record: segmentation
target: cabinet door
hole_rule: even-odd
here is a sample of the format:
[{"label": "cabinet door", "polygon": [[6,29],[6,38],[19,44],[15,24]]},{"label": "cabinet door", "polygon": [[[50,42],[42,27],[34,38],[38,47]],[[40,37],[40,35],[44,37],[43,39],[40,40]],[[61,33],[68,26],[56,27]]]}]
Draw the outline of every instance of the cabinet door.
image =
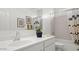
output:
[{"label": "cabinet door", "polygon": [[19,51],[43,51],[43,43],[38,43],[40,44],[35,44],[28,47],[26,47],[16,50]]},{"label": "cabinet door", "polygon": [[51,45],[54,44],[54,40],[56,39],[53,38],[51,38],[49,39],[44,42],[45,46],[46,47]]},{"label": "cabinet door", "polygon": [[54,44],[52,44],[50,45],[46,47],[45,46],[45,51],[55,51],[55,49]]}]

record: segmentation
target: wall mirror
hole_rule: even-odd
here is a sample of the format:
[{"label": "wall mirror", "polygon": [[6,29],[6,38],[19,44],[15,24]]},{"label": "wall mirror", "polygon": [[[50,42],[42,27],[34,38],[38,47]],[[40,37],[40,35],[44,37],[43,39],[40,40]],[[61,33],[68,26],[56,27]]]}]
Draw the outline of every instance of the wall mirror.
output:
[{"label": "wall mirror", "polygon": [[[16,32],[17,30],[19,31],[22,32],[22,34],[21,35],[26,35],[27,36],[32,34],[33,35],[34,33],[33,31],[35,31],[34,27],[35,28],[35,26],[34,23],[35,21],[38,21],[40,25],[41,24],[42,25],[42,23],[39,22],[42,22],[42,20],[39,19],[39,16],[37,14],[38,11],[37,10],[38,10],[38,8],[0,8],[0,34],[2,35],[0,36],[0,40],[6,39],[8,37],[9,39],[10,37],[14,37],[14,35],[16,35]],[[23,32],[25,32],[23,33]],[[27,34],[29,34],[27,35]],[[25,33],[25,34],[24,34]]]}]

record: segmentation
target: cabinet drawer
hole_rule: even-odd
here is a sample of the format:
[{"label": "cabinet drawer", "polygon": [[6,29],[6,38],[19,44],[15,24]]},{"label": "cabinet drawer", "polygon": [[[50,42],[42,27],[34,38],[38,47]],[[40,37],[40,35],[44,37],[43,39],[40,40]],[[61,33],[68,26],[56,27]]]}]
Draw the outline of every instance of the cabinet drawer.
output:
[{"label": "cabinet drawer", "polygon": [[17,50],[18,51],[42,51],[43,49],[43,43],[37,43],[39,44],[30,45],[32,46],[22,48]]},{"label": "cabinet drawer", "polygon": [[53,38],[51,38],[49,39],[45,41],[44,40],[45,47],[46,47],[54,43],[55,39]]},{"label": "cabinet drawer", "polygon": [[45,46],[45,51],[55,51],[55,47],[54,44],[52,44],[50,45],[46,47]]}]

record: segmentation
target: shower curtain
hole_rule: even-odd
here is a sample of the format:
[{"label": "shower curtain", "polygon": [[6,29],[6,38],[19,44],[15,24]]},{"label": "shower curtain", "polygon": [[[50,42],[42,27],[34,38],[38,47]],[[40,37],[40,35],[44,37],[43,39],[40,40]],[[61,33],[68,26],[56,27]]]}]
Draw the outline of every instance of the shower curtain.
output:
[{"label": "shower curtain", "polygon": [[74,43],[79,45],[79,15],[73,15],[71,16],[73,17],[69,18],[69,22],[68,26],[69,28],[70,34],[72,37],[73,40],[74,38]]}]

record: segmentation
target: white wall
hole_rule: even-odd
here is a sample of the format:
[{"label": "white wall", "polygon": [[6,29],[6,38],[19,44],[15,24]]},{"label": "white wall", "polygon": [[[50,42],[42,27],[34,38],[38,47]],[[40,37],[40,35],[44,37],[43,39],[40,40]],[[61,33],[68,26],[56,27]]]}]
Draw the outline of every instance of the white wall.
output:
[{"label": "white wall", "polygon": [[53,20],[54,14],[54,10],[51,8],[47,8],[43,9],[43,16],[42,14],[43,20],[43,33],[46,34],[53,34],[54,32],[54,18]]},{"label": "white wall", "polygon": [[52,25],[54,21],[53,16],[51,17],[47,16],[49,17],[43,18],[43,34],[53,34],[54,29],[53,26],[55,25]]}]

